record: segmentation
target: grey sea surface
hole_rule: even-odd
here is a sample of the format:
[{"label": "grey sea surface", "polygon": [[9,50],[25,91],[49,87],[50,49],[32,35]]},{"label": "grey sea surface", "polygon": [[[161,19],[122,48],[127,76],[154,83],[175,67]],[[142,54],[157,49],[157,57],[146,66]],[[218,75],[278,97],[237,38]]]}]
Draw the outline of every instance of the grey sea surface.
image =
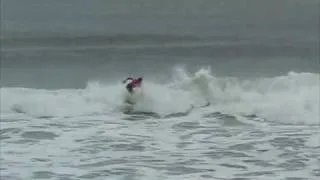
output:
[{"label": "grey sea surface", "polygon": [[[1,58],[0,107],[0,179],[13,180],[40,179],[82,180],[86,179],[99,180],[111,179],[128,180],[178,179],[271,180],[295,180],[318,179],[320,175],[320,129],[319,22],[320,1],[316,0],[271,0],[267,1],[251,0],[201,0],[197,1],[185,0],[134,0],[76,0],[23,0],[1,0],[0,47]],[[121,82],[128,76],[144,77],[141,93],[129,95]],[[136,103],[132,106],[124,103],[127,98],[133,98]]]}]

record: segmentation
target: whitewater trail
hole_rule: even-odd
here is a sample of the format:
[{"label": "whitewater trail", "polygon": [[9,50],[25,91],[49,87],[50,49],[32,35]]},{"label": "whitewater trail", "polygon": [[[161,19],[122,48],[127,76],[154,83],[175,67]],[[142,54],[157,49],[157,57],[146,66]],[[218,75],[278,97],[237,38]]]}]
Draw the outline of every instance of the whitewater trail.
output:
[{"label": "whitewater trail", "polygon": [[[192,106],[199,114],[206,112],[217,112],[235,115],[256,116],[269,120],[283,123],[304,124],[314,124],[318,123],[320,106],[319,105],[319,74],[290,72],[286,75],[275,77],[255,79],[256,80],[241,80],[236,78],[226,77],[217,77],[213,75],[210,70],[204,68],[192,74],[181,68],[176,68],[173,72],[173,77],[168,83],[162,84],[146,80],[143,85],[143,97],[137,98],[137,103],[134,107],[134,111],[152,112],[164,116],[170,114],[180,113],[189,111]],[[32,116],[46,116],[44,117],[69,116],[98,115],[110,113],[121,113],[121,109],[126,95],[126,91],[121,82],[114,84],[106,84],[99,82],[89,82],[86,88],[82,89],[66,89],[54,90],[36,89],[1,87],[1,115],[21,113]],[[210,107],[206,107],[205,110],[196,109],[210,103]]]}]

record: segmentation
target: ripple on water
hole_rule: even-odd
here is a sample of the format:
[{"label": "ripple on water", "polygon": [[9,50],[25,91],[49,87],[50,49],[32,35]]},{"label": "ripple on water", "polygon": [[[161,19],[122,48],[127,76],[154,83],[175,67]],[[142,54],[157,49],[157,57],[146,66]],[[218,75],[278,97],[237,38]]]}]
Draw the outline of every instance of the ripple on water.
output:
[{"label": "ripple on water", "polygon": [[175,129],[181,129],[185,130],[189,129],[202,128],[205,126],[201,126],[198,121],[197,123],[196,121],[194,122],[181,122],[173,125],[172,127]]},{"label": "ripple on water", "polygon": [[35,162],[50,162],[51,160],[50,159],[40,158],[32,158],[32,161]]},{"label": "ripple on water", "polygon": [[190,142],[186,142],[188,141],[184,142],[180,142],[176,144],[176,147],[182,149],[186,148],[194,143]]},{"label": "ripple on water", "polygon": [[246,157],[253,157],[251,156],[250,156],[242,152],[225,151],[224,151],[211,151],[203,153],[204,156],[209,157],[214,159],[218,158],[233,157],[237,158]]},{"label": "ripple on water", "polygon": [[0,141],[8,139],[12,138],[10,136],[6,136],[0,135]]},{"label": "ripple on water", "polygon": [[220,120],[221,124],[222,123],[224,124],[222,125],[233,126],[245,125],[245,123],[244,123],[240,121],[239,121],[237,117],[229,114],[225,114],[220,112],[212,112],[214,113],[210,113],[203,116],[205,118],[213,118],[219,120]]},{"label": "ripple on water", "polygon": [[52,140],[59,136],[54,133],[45,131],[27,131],[29,132],[25,132],[21,134],[21,137],[29,139],[44,140]]},{"label": "ripple on water", "polygon": [[215,130],[211,129],[206,128],[206,129],[197,130],[197,131],[189,133],[190,134],[183,135],[179,137],[181,138],[179,139],[184,140],[192,138],[192,136],[197,135],[209,135],[207,136],[210,137],[212,136],[209,136],[210,135],[214,133],[214,131]]},{"label": "ripple on water", "polygon": [[132,168],[112,168],[111,170],[105,169],[107,170],[103,170],[93,171],[83,175],[79,176],[79,178],[88,179],[93,179],[98,177],[102,178],[100,177],[116,176],[120,176],[124,177],[122,179],[128,180],[135,179],[135,175],[136,177],[138,175],[137,170],[138,169]]},{"label": "ripple on water", "polygon": [[305,140],[304,140],[300,138],[296,138],[282,137],[277,137],[269,141],[271,145],[274,145],[272,146],[280,148],[282,149],[283,148],[290,147],[294,148],[303,147],[304,145]]},{"label": "ripple on water", "polygon": [[320,169],[314,169],[313,171],[312,169],[312,174],[316,176],[320,177]]},{"label": "ripple on water", "polygon": [[115,151],[142,151],[146,149],[146,147],[141,145],[140,143],[134,143],[132,144],[118,144],[110,145],[110,149],[111,148]]},{"label": "ripple on water", "polygon": [[247,143],[245,144],[238,144],[230,146],[229,145],[229,149],[237,150],[242,151],[251,150],[255,149],[254,145]]},{"label": "ripple on water", "polygon": [[49,179],[55,176],[55,174],[53,172],[49,171],[35,171],[37,172],[33,172],[33,178],[36,179]]},{"label": "ripple on water", "polygon": [[247,167],[242,165],[230,164],[222,163],[224,164],[220,164],[220,166],[222,166],[230,168],[241,169],[245,169],[243,170],[247,169]]},{"label": "ripple on water", "polygon": [[265,167],[272,167],[276,166],[266,161],[261,160],[257,160],[251,159],[249,160],[241,160],[246,163],[251,163],[258,166]]},{"label": "ripple on water", "polygon": [[164,168],[167,172],[167,174],[172,175],[180,175],[191,174],[198,173],[209,172],[213,172],[216,170],[212,169],[202,169],[190,167],[174,164],[176,165],[169,165],[168,168]]},{"label": "ripple on water", "polygon": [[102,172],[90,172],[80,176],[77,178],[86,179],[93,179],[97,177],[101,177],[108,176],[111,174],[110,171],[104,171]]},{"label": "ripple on water", "polygon": [[113,175],[126,175],[131,174],[133,175],[137,173],[137,169],[133,168],[125,167],[121,168],[120,167],[116,168],[112,168],[111,173]]},{"label": "ripple on water", "polygon": [[81,168],[94,167],[99,167],[106,166],[110,165],[123,164],[127,163],[128,161],[124,159],[112,159],[108,160],[105,160],[97,162],[91,163],[86,163],[76,166]]},{"label": "ripple on water", "polygon": [[16,134],[22,131],[21,130],[20,128],[3,128],[5,129],[0,129],[0,140],[3,140],[12,138],[13,133],[14,134]]},{"label": "ripple on water", "polygon": [[250,177],[254,176],[254,177],[258,176],[273,175],[274,175],[274,172],[270,171],[261,171],[257,172],[252,172],[240,174],[236,174],[236,176],[250,176],[248,177],[252,176]]},{"label": "ripple on water", "polygon": [[308,180],[308,178],[292,177],[289,177],[285,178],[285,180]]},{"label": "ripple on water", "polygon": [[14,133],[15,134],[20,132],[22,130],[19,128],[3,128],[5,129],[0,129],[0,134],[2,135],[10,133]]},{"label": "ripple on water", "polygon": [[17,144],[34,144],[38,142],[37,140],[31,139],[18,139],[18,140],[10,142],[10,143]]},{"label": "ripple on water", "polygon": [[295,170],[304,169],[306,167],[306,163],[305,163],[302,161],[298,159],[292,159],[288,160],[284,163],[279,164],[278,167],[285,168],[287,170]]}]

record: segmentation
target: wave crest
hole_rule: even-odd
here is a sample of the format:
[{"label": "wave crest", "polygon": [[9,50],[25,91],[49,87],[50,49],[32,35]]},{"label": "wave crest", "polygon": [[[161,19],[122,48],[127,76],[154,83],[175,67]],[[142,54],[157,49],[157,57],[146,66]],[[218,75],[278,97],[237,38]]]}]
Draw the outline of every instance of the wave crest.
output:
[{"label": "wave crest", "polygon": [[[263,78],[252,80],[242,80],[232,77],[218,77],[214,76],[209,68],[203,68],[194,73],[187,72],[184,68],[179,67],[174,69],[172,79],[169,83],[161,84],[146,80],[143,86],[143,98],[139,99],[135,109],[142,111],[152,111],[161,114],[173,113],[188,110],[190,106],[199,107],[209,102],[212,106],[208,107],[213,111],[224,112],[230,114],[254,114],[262,117],[268,120],[286,123],[296,123],[313,124],[318,123],[320,106],[319,105],[319,74],[290,72],[286,75],[275,77]],[[115,84],[104,84],[100,82],[89,82],[85,89],[72,89],[52,90],[17,88],[1,88],[1,113],[23,113],[35,116],[75,116],[93,114],[101,114],[117,112],[118,108],[122,105],[126,93],[125,89],[121,83]]]}]

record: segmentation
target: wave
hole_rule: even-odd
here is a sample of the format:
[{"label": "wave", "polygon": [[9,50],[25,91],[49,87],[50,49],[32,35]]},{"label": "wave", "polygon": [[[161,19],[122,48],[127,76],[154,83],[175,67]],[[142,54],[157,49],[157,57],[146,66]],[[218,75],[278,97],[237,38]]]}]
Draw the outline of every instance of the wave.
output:
[{"label": "wave", "polygon": [[[47,45],[45,44],[54,45],[61,46],[61,45],[65,46],[70,45],[98,45],[123,44],[152,43],[177,42],[182,42],[186,41],[190,42],[197,41],[201,41],[205,39],[196,36],[182,35],[172,35],[150,34],[117,34],[113,35],[101,34],[76,35],[60,34],[45,34],[43,35],[39,34],[35,35],[29,34],[31,35],[26,35],[20,36],[18,35],[2,37],[1,40],[5,46],[19,45],[28,46],[37,44],[38,45]],[[230,39],[230,37],[215,37],[221,39]]]},{"label": "wave", "polygon": [[4,36],[0,37],[1,41],[6,45],[15,44],[49,44],[47,43],[56,44],[72,44],[76,45],[81,44],[98,44],[103,43],[103,44],[140,43],[150,43],[173,42],[182,42],[186,41],[190,42],[207,40],[214,41],[239,41],[239,37],[236,36],[224,35],[207,36],[203,37],[200,35],[194,35],[180,34],[182,35],[174,34],[145,34],[147,33],[139,34],[103,34],[81,34],[77,35],[71,34],[65,34],[53,33],[49,34],[33,33],[26,33],[22,34],[11,34]]},{"label": "wave", "polygon": [[0,39],[3,45],[3,51],[17,51],[22,50],[26,51],[43,50],[57,50],[61,51],[80,50],[112,49],[134,49],[157,48],[194,47],[210,46],[217,45],[234,43],[240,41],[237,37],[221,35],[206,37],[187,35],[175,35],[153,34],[115,34],[111,35],[105,34],[72,35],[66,34],[43,34],[26,34],[22,35],[16,34],[8,35],[4,37],[0,37]]},{"label": "wave", "polygon": [[[265,118],[270,121],[285,123],[302,124],[317,124],[319,119],[319,97],[319,74],[311,73],[300,73],[290,72],[286,75],[266,78],[258,78],[254,80],[242,80],[238,78],[230,77],[217,77],[212,74],[209,68],[203,68],[194,73],[187,72],[184,68],[175,68],[173,72],[172,79],[166,83],[159,83],[146,80],[143,86],[143,98],[138,99],[137,103],[134,107],[135,111],[155,112],[158,114],[168,114],[188,111],[190,106],[197,107],[201,107],[205,104],[210,103],[211,105],[205,109],[228,114],[254,115]],[[54,90],[1,87],[1,113],[22,113],[33,116],[77,116],[95,114],[121,113],[126,92],[119,79],[119,84],[107,84],[100,82],[88,82],[87,88],[81,89],[68,89]],[[199,113],[204,113],[201,109],[197,109]]]}]

